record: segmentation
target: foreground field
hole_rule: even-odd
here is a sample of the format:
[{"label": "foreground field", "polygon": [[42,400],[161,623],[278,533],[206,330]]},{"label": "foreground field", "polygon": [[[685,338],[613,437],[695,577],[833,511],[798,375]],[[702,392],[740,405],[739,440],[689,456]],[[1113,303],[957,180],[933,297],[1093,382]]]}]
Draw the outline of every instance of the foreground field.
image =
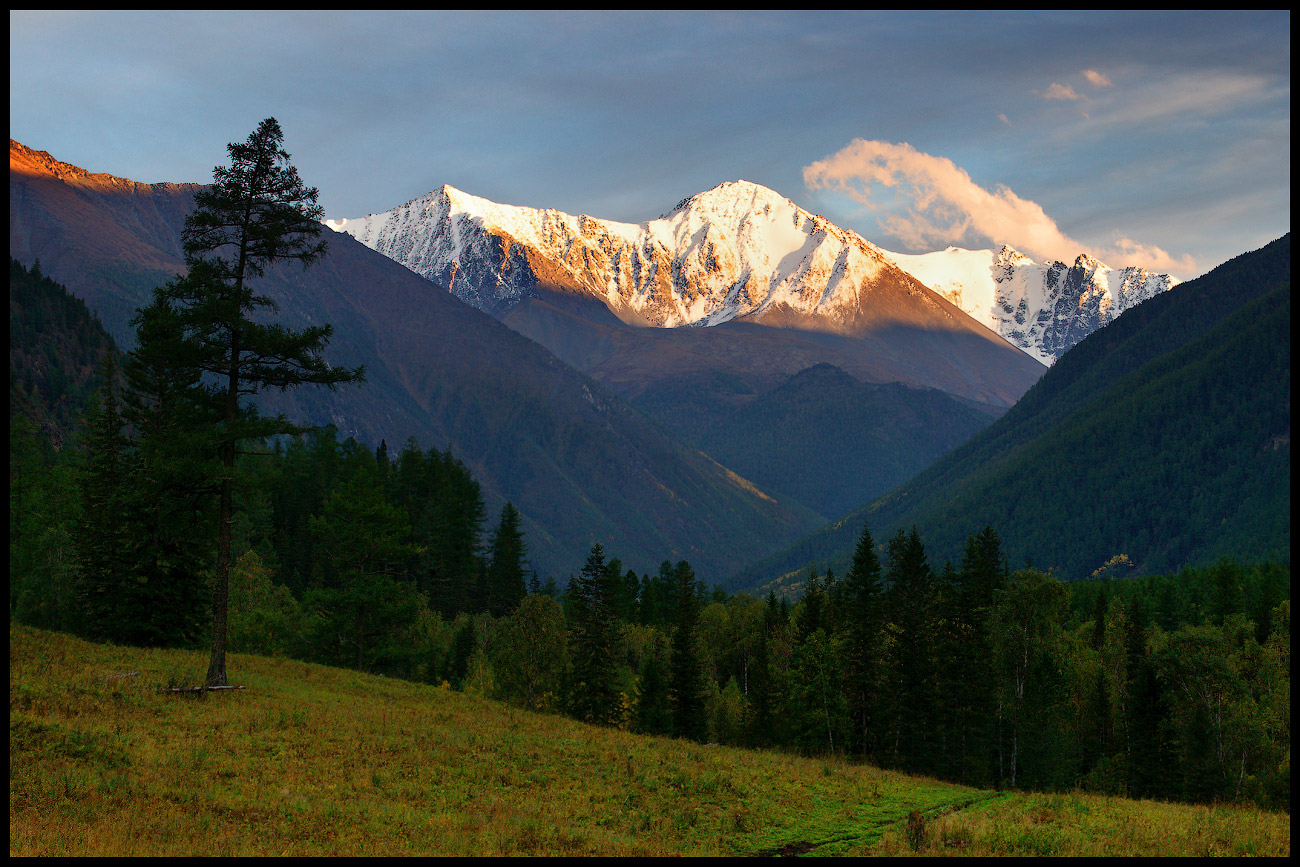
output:
[{"label": "foreground field", "polygon": [[1248,811],[1189,807],[1083,796],[1003,795],[850,764],[644,737],[526,712],[444,689],[288,661],[233,655],[228,667],[241,690],[195,698],[162,692],[166,686],[198,681],[207,664],[205,653],[108,647],[10,624],[10,855],[553,855],[938,854],[1289,854],[1289,816]]}]

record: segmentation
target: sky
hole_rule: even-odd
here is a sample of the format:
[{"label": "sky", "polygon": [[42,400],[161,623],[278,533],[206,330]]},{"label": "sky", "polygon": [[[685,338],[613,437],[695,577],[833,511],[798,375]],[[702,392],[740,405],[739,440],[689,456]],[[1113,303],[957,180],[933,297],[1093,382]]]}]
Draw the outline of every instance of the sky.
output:
[{"label": "sky", "polygon": [[74,165],[143,182],[209,182],[229,142],[244,140],[266,116],[279,120],[293,162],[332,220],[385,211],[447,184],[492,201],[635,223],[658,218],[684,198],[732,179],[758,183],[895,253],[922,253],[952,245],[975,249],[1009,244],[1041,261],[1091,253],[1112,266],[1139,265],[1188,279],[1290,231],[1290,12],[1016,12],[102,12],[10,11],[11,138]]}]

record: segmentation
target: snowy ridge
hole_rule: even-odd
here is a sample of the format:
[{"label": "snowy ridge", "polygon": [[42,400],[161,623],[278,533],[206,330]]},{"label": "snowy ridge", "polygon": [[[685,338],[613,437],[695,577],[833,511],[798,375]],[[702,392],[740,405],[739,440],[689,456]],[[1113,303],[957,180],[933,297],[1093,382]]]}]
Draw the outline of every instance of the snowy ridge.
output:
[{"label": "snowy ridge", "polygon": [[[800,208],[770,189],[740,179],[688,198],[658,219],[632,224],[494,203],[447,186],[384,213],[357,219],[325,221],[332,230],[350,233],[362,243],[443,285],[463,300],[496,315],[543,288],[599,297],[623,321],[652,326],[714,325],[744,315],[761,319],[766,312],[784,307],[835,322],[847,322],[860,307],[861,297],[883,271],[908,280],[879,249],[860,237]],[[932,297],[922,299],[938,312],[951,309]]]},{"label": "snowy ridge", "polygon": [[1048,366],[1093,331],[1105,325],[1126,310],[1182,282],[1170,275],[1150,272],[1140,267],[1111,268],[1086,254],[1078,256],[1072,266],[1059,261],[1038,263],[1007,245],[998,250],[968,250],[952,247],[932,253],[913,255],[882,252],[902,268],[980,322]]}]

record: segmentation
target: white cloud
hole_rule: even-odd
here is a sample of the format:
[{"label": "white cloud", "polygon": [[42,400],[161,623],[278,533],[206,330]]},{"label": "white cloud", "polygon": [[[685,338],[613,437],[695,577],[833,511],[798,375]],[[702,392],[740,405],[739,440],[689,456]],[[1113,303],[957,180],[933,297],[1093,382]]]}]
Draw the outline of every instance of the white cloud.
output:
[{"label": "white cloud", "polygon": [[1087,69],[1082,72],[1085,78],[1093,85],[1097,87],[1112,87],[1113,83],[1106,75],[1094,69]]},{"label": "white cloud", "polygon": [[[1112,247],[1093,247],[1065,235],[1037,203],[1023,198],[1001,184],[991,192],[976,184],[965,171],[948,159],[923,153],[908,144],[854,139],[845,149],[803,168],[804,183],[810,190],[825,189],[842,194],[877,211],[883,204],[902,204],[901,213],[892,208],[877,221],[881,228],[917,251],[964,243],[971,246],[1008,244],[1034,257],[1072,262],[1079,253],[1087,253],[1113,266],[1140,266],[1162,271],[1195,272],[1195,262],[1189,255],[1178,259],[1158,247],[1141,244],[1122,236]],[[894,203],[885,203],[874,187],[894,190]]]}]

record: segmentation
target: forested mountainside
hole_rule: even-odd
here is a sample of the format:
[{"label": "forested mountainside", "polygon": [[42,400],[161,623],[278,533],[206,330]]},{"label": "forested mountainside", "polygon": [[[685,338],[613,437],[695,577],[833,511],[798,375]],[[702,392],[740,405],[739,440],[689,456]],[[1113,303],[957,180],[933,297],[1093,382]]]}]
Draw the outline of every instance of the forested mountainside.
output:
[{"label": "forested mountainside", "polygon": [[931,542],[937,559],[957,559],[963,538],[989,524],[1005,534],[1013,563],[1032,562],[1066,579],[1086,576],[1116,555],[1124,554],[1145,571],[1156,572],[1207,563],[1224,554],[1247,559],[1289,556],[1289,440],[1290,234],[1132,309],[1070,350],[1007,414],[908,483],[735,578],[734,587],[762,586],[776,579],[794,580],[810,562],[843,567],[851,554],[855,529],[865,522],[881,534],[916,525]]}]

